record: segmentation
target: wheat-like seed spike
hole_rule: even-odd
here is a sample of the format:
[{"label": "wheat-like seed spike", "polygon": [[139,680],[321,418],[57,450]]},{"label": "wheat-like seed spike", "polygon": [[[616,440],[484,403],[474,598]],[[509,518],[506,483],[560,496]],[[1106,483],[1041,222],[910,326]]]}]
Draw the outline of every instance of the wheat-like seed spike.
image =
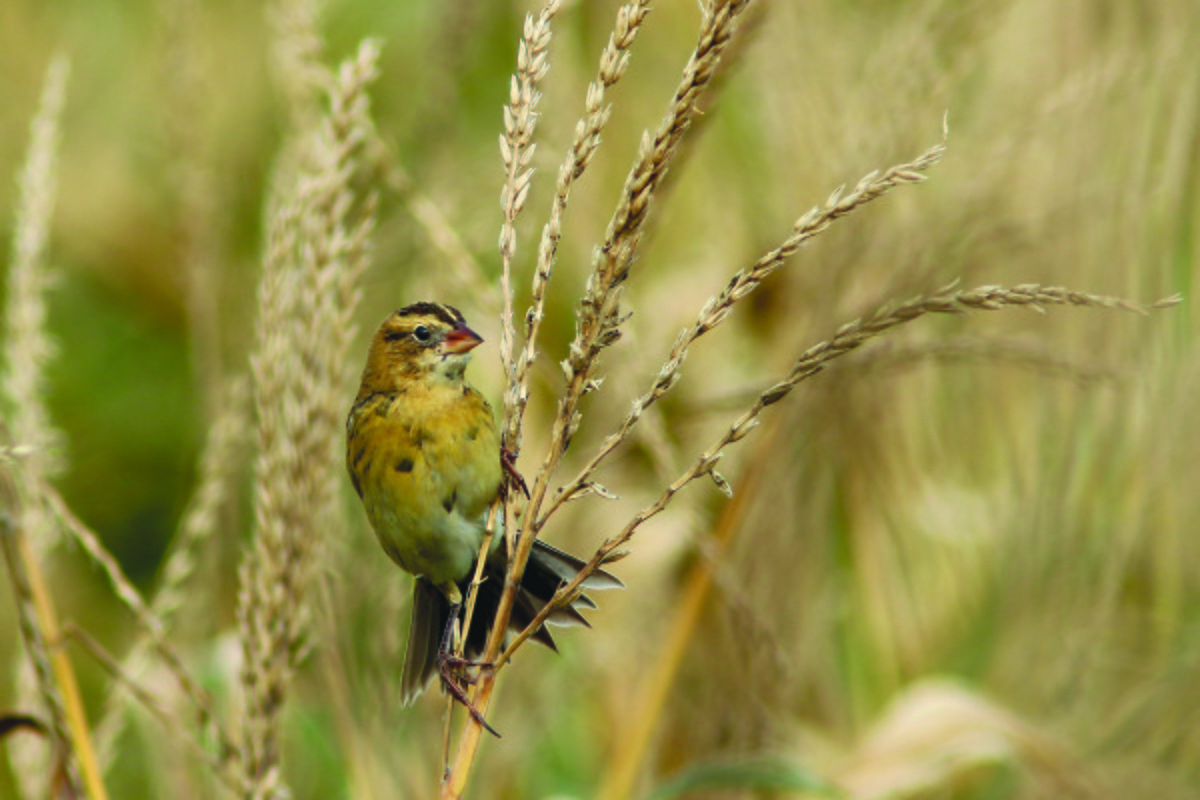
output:
[{"label": "wheat-like seed spike", "polygon": [[162,68],[167,144],[171,160],[166,169],[180,209],[179,266],[185,282],[184,299],[190,358],[196,383],[202,395],[201,407],[207,420],[218,409],[222,379],[221,359],[223,330],[220,316],[221,276],[219,244],[225,231],[220,230],[229,219],[217,195],[216,172],[207,154],[206,132],[195,120],[211,110],[205,106],[205,81],[209,76],[204,72],[199,51],[200,12],[198,0],[174,0],[159,4],[162,16],[166,61]]},{"label": "wheat-like seed spike", "polygon": [[[510,79],[510,100],[504,111],[504,132],[500,138],[500,148],[507,178],[501,190],[501,205],[504,217],[499,236],[501,259],[500,291],[502,300],[500,354],[506,378],[505,405],[509,408],[511,395],[517,382],[517,367],[514,351],[516,336],[512,282],[512,266],[516,245],[515,219],[523,209],[527,197],[533,170],[527,166],[532,160],[535,146],[532,141],[537,119],[536,108],[542,96],[536,86],[549,70],[547,50],[551,39],[551,22],[561,6],[561,0],[546,0],[538,16],[527,15],[518,51],[517,73]],[[511,498],[505,496],[505,532],[511,554],[515,549],[514,544],[515,527],[506,523],[514,519]],[[472,595],[468,597],[468,605],[474,607],[473,586]]]},{"label": "wheat-like seed spike", "polygon": [[277,204],[270,213],[267,250],[260,289],[257,351],[252,359],[259,427],[255,477],[255,533],[252,548],[239,570],[238,625],[243,653],[242,677],[243,693],[241,771],[252,798],[277,798],[287,793],[279,769],[279,722],[292,672],[302,653],[309,612],[306,597],[309,574],[333,497],[343,398],[353,390],[346,355],[355,328],[352,322],[360,293],[357,284],[366,263],[375,204],[374,195],[357,196],[352,187],[371,128],[365,87],[375,78],[379,46],[369,40],[362,43],[355,57],[341,66],[329,97],[330,109],[314,128],[301,132],[293,151],[295,173],[290,193],[280,184],[273,195]]},{"label": "wheat-like seed spike", "polygon": [[913,161],[891,167],[882,173],[876,170],[861,178],[848,195],[841,186],[832,193],[823,207],[811,209],[794,224],[792,234],[777,247],[760,258],[748,269],[739,271],[721,293],[707,301],[692,327],[680,333],[649,390],[634,400],[630,411],[617,430],[606,438],[595,454],[573,479],[559,490],[554,501],[539,520],[539,528],[561,504],[576,495],[576,487],[588,482],[596,468],[627,439],[645,411],[672,388],[680,378],[682,366],[692,343],[721,324],[728,316],[734,305],[754,291],[764,279],[786,262],[805,242],[827,229],[834,221],[898,186],[926,180],[922,172],[936,165],[945,151],[944,141],[924,151]]},{"label": "wheat-like seed spike", "polygon": [[[20,178],[11,260],[4,309],[4,392],[11,406],[8,419],[13,444],[28,447],[30,452],[23,460],[25,468],[38,476],[52,473],[58,466],[53,457],[62,436],[53,428],[45,403],[44,365],[56,350],[46,331],[46,293],[55,279],[46,262],[46,248],[56,200],[57,188],[57,155],[60,137],[59,126],[70,67],[67,57],[58,54],[51,62],[37,114],[32,122],[30,146]],[[37,536],[34,543],[38,553],[45,553],[55,540],[53,532],[45,531]]]},{"label": "wheat-like seed spike", "polygon": [[[622,284],[628,276],[650,202],[697,111],[697,102],[710,82],[737,25],[739,15],[748,7],[748,0],[719,0],[705,10],[698,39],[664,120],[654,138],[645,135],[602,246],[598,248],[580,305],[576,333],[563,366],[568,383],[559,400],[550,447],[535,479],[530,506],[532,513],[526,515],[525,531],[538,529],[539,511],[552,472],[560,462],[581,420],[577,405],[584,394],[595,386],[594,374],[601,351],[619,339],[622,319],[619,308]],[[532,546],[532,535],[523,539],[522,548]],[[522,563],[527,554],[518,552],[515,561]],[[556,503],[561,502],[569,493],[559,493]]]},{"label": "wheat-like seed spike", "polygon": [[506,414],[505,445],[511,452],[519,452],[521,423],[528,400],[528,384],[530,371],[535,360],[537,338],[544,313],[546,289],[551,276],[561,234],[562,220],[574,182],[582,176],[601,144],[600,135],[610,116],[611,106],[605,104],[605,92],[620,80],[628,66],[629,52],[648,10],[649,0],[633,0],[618,10],[615,26],[600,60],[597,77],[588,86],[585,101],[585,116],[576,123],[574,140],[558,171],[556,188],[548,220],[543,229],[538,251],[538,261],[533,278],[531,303],[524,320],[526,342],[517,362],[515,379],[510,383],[505,398]]},{"label": "wheat-like seed spike", "polygon": [[628,542],[640,526],[663,511],[686,485],[701,477],[710,476],[721,488],[725,480],[711,476],[726,447],[742,439],[759,424],[758,417],[765,408],[783,399],[797,384],[821,371],[826,363],[856,349],[869,340],[895,327],[931,313],[961,313],[971,310],[997,310],[1017,306],[1042,305],[1069,305],[1110,309],[1145,314],[1150,310],[1170,307],[1182,301],[1179,295],[1172,295],[1149,304],[1113,297],[1033,284],[1006,287],[989,285],[966,291],[953,290],[953,284],[932,295],[882,307],[867,317],[840,326],[833,338],[813,346],[801,354],[785,378],[763,391],[755,401],[712,446],[698,456],[690,468],[668,486],[654,503],[635,514],[617,535],[606,541],[582,570],[556,594],[509,645],[495,664],[501,666],[523,642],[536,631],[563,601],[579,589],[587,578],[604,564],[609,555]]},{"label": "wheat-like seed spike", "polygon": [[[59,53],[48,66],[38,109],[30,125],[30,143],[18,181],[18,191],[4,311],[3,391],[7,408],[4,443],[11,453],[19,453],[19,463],[6,465],[11,473],[11,502],[4,505],[14,517],[6,521],[5,546],[13,548],[10,569],[15,586],[24,576],[23,556],[17,551],[25,549],[39,560],[61,541],[58,530],[37,497],[36,482],[60,466],[56,457],[61,437],[53,427],[45,403],[45,365],[55,350],[46,330],[46,293],[54,278],[45,260],[56,199],[60,123],[71,62]],[[65,702],[55,682],[41,622],[28,594],[17,593],[23,636],[35,670],[36,688],[44,704],[55,740],[70,750]],[[40,746],[26,740],[13,744],[12,757],[23,793],[29,797],[44,790],[26,779],[39,773]],[[36,702],[23,694],[21,702]]]},{"label": "wheat-like seed spike", "polygon": [[512,263],[516,245],[515,219],[524,208],[533,171],[528,166],[532,159],[535,146],[532,141],[537,119],[536,109],[541,97],[537,85],[549,69],[547,51],[551,38],[551,22],[561,6],[561,0],[547,0],[537,17],[527,14],[522,38],[518,50],[517,74],[511,77],[509,103],[504,109],[504,131],[500,138],[500,149],[507,179],[501,189],[501,205],[504,217],[499,238],[499,245],[502,261],[500,285],[503,304],[500,350],[510,392],[517,382],[513,351],[516,337],[511,279]]}]

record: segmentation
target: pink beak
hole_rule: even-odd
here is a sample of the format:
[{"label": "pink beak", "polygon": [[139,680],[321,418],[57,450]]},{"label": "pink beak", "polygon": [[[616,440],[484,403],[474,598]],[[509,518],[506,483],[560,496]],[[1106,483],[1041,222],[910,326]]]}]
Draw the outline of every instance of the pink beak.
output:
[{"label": "pink beak", "polygon": [[441,345],[442,352],[448,354],[465,354],[483,342],[482,338],[464,324],[460,324],[447,334]]}]

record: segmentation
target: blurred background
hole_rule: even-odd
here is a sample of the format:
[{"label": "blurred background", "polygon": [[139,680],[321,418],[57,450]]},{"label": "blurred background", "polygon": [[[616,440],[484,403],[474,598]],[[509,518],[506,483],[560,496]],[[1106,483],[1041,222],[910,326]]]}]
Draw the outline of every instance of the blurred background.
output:
[{"label": "blurred background", "polygon": [[[565,481],[650,384],[675,336],[732,275],[784,240],[798,216],[867,172],[911,160],[950,130],[948,153],[923,185],[900,188],[836,223],[769,280],[689,356],[681,384],[599,477],[621,499],[573,503],[544,535],[554,544],[585,555],[648,503],[804,350],[873,308],[946,285],[1042,283],[1148,301],[1181,291],[1185,304],[1147,317],[1089,309],[1014,310],[915,321],[835,364],[766,412],[763,426],[721,462],[735,499],[697,483],[634,539],[632,555],[614,568],[629,589],[599,596],[592,631],[563,631],[559,656],[529,647],[516,658],[489,717],[505,738],[484,743],[471,797],[1193,798],[1200,794],[1200,492],[1200,363],[1193,301],[1200,205],[1200,6],[1187,0],[1129,3],[1074,0],[830,0],[759,3],[654,209],[651,231],[626,292],[627,337],[606,355],[607,382],[588,402]],[[271,73],[270,26],[261,3],[10,1],[0,6],[0,254],[10,259],[16,182],[48,62],[57,51],[71,58],[52,239],[50,410],[66,441],[57,486],[144,591],[150,592],[196,480],[198,455],[225,380],[247,371],[263,242],[265,187],[288,121]],[[390,150],[355,357],[388,311],[421,298],[454,303],[485,338],[471,378],[498,403],[498,200],[503,173],[496,143],[527,3],[333,0],[322,15],[328,63],[342,60],[368,35],[383,40],[382,74],[370,93],[379,134]],[[297,798],[428,797],[438,774],[443,704],[431,693],[410,710],[396,702],[411,583],[380,552],[346,481],[344,513],[325,543],[312,645],[287,712],[285,772]],[[520,468],[531,474],[542,454],[578,296],[643,131],[657,128],[696,37],[696,2],[656,4],[637,41],[597,158],[571,195]],[[248,441],[227,468],[233,488],[191,580],[171,637],[207,688],[225,702],[237,680],[236,568],[250,532]],[[554,23],[530,200],[518,225],[519,310],[560,164],[619,4],[568,1]],[[223,792],[152,717],[135,712],[107,775],[113,797],[219,797]],[[47,566],[60,612],[119,655],[136,634],[135,624],[82,554],[63,547]],[[0,598],[0,709],[19,705],[12,675],[22,654],[11,591]],[[89,710],[97,713],[112,685],[94,661],[72,649]],[[0,797],[16,796],[11,766],[0,762]],[[199,251],[208,267],[197,276],[182,266]],[[169,694],[171,682],[152,671],[146,683]]]}]

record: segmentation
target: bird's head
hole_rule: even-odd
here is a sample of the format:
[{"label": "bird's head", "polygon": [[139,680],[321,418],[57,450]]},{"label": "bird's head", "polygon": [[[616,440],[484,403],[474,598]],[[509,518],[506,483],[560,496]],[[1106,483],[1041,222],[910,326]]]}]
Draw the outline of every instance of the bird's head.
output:
[{"label": "bird's head", "polygon": [[456,309],[445,304],[421,302],[399,309],[384,321],[373,338],[363,379],[363,389],[373,391],[395,391],[406,381],[431,379],[456,382],[461,380],[472,350],[484,340],[466,325],[463,315]]}]

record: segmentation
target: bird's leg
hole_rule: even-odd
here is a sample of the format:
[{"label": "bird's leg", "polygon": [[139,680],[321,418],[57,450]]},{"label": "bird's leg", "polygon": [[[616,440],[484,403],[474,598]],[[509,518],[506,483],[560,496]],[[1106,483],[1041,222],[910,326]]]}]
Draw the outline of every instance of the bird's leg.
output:
[{"label": "bird's leg", "polygon": [[454,632],[461,603],[453,603],[438,652],[437,662],[442,683],[451,696],[468,710],[475,721],[499,739],[500,735],[487,723],[482,714],[472,703],[460,682],[474,683],[475,679],[459,672],[463,667],[478,666],[489,666],[485,662],[475,661],[458,656],[453,651]]},{"label": "bird's leg", "polygon": [[516,470],[516,454],[503,446],[500,451],[501,459],[501,464],[507,478],[504,485],[506,491],[515,488],[519,488],[528,500],[530,497],[530,493],[526,483],[522,475]]}]

